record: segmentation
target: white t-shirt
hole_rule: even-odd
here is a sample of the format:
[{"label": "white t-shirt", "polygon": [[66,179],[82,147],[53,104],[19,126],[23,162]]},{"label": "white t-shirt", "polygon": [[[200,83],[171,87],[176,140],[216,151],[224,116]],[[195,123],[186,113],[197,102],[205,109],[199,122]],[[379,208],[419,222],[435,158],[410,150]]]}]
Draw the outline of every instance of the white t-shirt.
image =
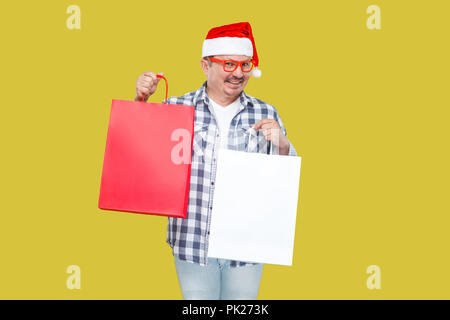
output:
[{"label": "white t-shirt", "polygon": [[227,106],[221,106],[215,102],[210,98],[211,105],[218,125],[220,133],[220,148],[227,148],[228,140],[228,133],[230,126],[231,122],[235,115],[239,112],[240,106],[240,100],[239,98]]}]

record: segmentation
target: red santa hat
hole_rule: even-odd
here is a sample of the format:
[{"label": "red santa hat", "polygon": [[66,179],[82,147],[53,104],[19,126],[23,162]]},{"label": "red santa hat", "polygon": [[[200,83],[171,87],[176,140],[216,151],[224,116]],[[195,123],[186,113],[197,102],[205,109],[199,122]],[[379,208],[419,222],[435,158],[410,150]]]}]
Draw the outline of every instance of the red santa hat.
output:
[{"label": "red santa hat", "polygon": [[258,64],[259,62],[254,40],[251,27],[248,22],[242,22],[240,23],[236,23],[213,28],[209,31],[203,43],[202,53],[202,57],[218,55],[243,55],[252,57],[253,64],[255,67],[252,71],[252,75],[259,78],[261,76],[261,72],[258,68]]}]

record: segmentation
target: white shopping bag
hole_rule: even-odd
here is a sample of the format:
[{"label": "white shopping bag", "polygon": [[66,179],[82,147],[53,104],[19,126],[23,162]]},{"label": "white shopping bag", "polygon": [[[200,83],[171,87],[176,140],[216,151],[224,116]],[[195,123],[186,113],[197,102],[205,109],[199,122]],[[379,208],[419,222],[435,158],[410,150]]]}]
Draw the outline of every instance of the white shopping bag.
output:
[{"label": "white shopping bag", "polygon": [[219,151],[209,239],[208,257],[281,265],[292,265],[300,174],[301,157],[275,155],[220,149]]}]

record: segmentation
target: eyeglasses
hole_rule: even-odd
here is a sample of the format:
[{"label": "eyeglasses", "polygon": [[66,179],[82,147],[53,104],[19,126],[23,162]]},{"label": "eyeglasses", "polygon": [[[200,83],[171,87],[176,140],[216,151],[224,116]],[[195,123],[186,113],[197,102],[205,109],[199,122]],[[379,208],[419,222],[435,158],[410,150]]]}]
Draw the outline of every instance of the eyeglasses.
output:
[{"label": "eyeglasses", "polygon": [[241,61],[229,60],[222,60],[210,57],[208,59],[211,61],[215,62],[222,63],[224,71],[229,72],[233,72],[240,66],[242,71],[245,72],[249,72],[253,69],[253,65],[252,60]]}]

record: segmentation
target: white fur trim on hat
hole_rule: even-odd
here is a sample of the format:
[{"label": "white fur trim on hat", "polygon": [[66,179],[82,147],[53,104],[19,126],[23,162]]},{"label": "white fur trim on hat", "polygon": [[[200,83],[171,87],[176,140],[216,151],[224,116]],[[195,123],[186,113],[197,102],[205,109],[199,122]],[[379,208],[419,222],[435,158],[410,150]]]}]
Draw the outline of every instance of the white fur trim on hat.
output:
[{"label": "white fur trim on hat", "polygon": [[252,76],[256,78],[260,78],[261,76],[261,70],[259,70],[256,66],[252,71]]},{"label": "white fur trim on hat", "polygon": [[202,53],[202,58],[204,57],[218,55],[243,55],[253,57],[253,48],[251,40],[247,38],[233,37],[219,37],[221,38],[208,39],[204,40],[203,44]]}]

